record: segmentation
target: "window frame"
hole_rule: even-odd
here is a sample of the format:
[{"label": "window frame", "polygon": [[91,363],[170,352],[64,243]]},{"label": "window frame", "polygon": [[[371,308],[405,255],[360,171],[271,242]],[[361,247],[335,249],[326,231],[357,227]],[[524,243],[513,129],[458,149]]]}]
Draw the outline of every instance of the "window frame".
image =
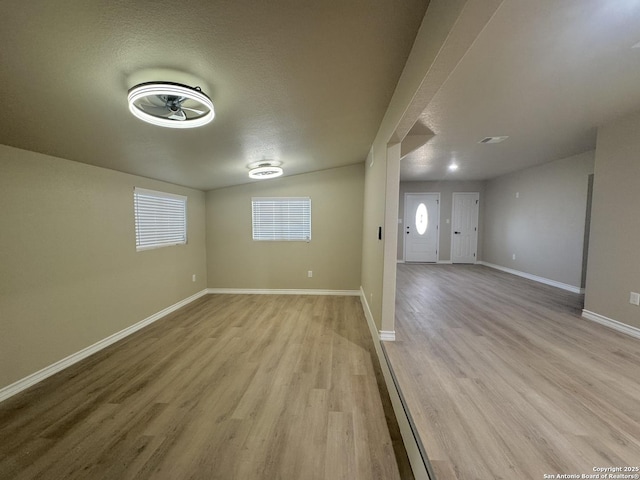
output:
[{"label": "window frame", "polygon": [[[187,196],[137,187],[134,187],[134,223],[136,252],[160,248],[187,244],[187,206],[188,200]],[[147,226],[143,227],[142,222],[146,222]],[[142,217],[145,213],[148,217]],[[145,233],[141,230],[145,228]]]},{"label": "window frame", "polygon": [[[303,242],[310,242],[312,237],[312,203],[310,197],[252,197],[251,202],[252,240],[262,242],[266,241]],[[293,212],[293,214],[287,214],[286,218],[281,218],[279,222],[273,222],[269,223],[268,213],[267,209],[270,202],[273,218],[278,214],[276,204],[280,204],[280,208],[296,209],[300,209],[300,212]],[[265,231],[257,231],[256,226],[265,225]],[[260,219],[255,217],[257,213],[261,215]]]}]

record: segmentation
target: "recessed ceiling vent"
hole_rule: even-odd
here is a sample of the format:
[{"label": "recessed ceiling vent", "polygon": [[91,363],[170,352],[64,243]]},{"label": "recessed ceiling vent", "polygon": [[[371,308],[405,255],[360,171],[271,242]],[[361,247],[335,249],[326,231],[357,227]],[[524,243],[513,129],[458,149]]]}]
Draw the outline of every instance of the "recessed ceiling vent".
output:
[{"label": "recessed ceiling vent", "polygon": [[500,143],[510,137],[507,136],[497,136],[493,137],[486,137],[477,143],[486,144],[491,144]]}]

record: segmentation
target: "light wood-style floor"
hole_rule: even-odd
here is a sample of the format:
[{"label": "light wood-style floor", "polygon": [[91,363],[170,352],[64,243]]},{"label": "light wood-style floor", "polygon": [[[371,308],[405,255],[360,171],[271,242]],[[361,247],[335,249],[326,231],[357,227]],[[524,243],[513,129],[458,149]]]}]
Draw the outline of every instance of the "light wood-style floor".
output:
[{"label": "light wood-style floor", "polygon": [[[381,396],[376,377],[378,366],[359,298],[319,296],[208,295],[131,336],[0,404],[0,479],[138,479],[245,479],[385,479],[412,478],[400,445],[392,441],[383,408],[389,400],[384,387]],[[397,425],[391,425],[392,436],[397,439]]]},{"label": "light wood-style floor", "polygon": [[545,474],[593,474],[594,467],[640,467],[640,341],[581,318],[581,296],[481,266],[471,265],[406,265],[398,265],[396,329],[397,341],[384,344],[414,422],[438,480],[543,479]]}]

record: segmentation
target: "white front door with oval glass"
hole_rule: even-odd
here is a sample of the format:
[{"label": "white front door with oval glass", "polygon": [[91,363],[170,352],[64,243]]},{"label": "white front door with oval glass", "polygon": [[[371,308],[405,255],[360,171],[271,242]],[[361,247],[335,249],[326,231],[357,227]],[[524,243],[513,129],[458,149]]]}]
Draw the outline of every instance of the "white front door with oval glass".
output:
[{"label": "white front door with oval glass", "polygon": [[404,244],[405,262],[437,262],[439,221],[439,193],[405,193]]}]

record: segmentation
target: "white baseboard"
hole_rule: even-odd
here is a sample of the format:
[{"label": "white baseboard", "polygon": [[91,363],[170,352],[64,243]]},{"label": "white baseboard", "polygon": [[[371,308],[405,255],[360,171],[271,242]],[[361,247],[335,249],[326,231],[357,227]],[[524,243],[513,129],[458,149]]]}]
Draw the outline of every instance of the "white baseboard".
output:
[{"label": "white baseboard", "polygon": [[390,331],[380,330],[379,333],[379,339],[383,341],[395,341],[395,331]]},{"label": "white baseboard", "polygon": [[640,338],[640,328],[634,327],[610,318],[604,316],[588,310],[583,309],[582,316],[587,319],[603,325],[636,338]]},{"label": "white baseboard", "polygon": [[205,295],[207,291],[203,290],[172,305],[132,325],[101,340],[36,372],[1,389],[0,390],[0,402],[63,370],[68,367],[128,336],[184,306]]},{"label": "white baseboard", "polygon": [[[376,326],[363,289],[361,286],[360,296],[365,316],[372,338],[379,363],[397,421],[414,477],[417,480],[430,480],[428,469],[422,455],[421,450],[413,430],[408,412],[406,410],[399,391],[388,363],[387,358],[382,349],[381,339],[381,335]],[[394,337],[396,332],[392,332]]]},{"label": "white baseboard", "polygon": [[395,341],[395,331],[388,331],[378,330],[376,325],[362,286],[359,294],[367,322],[373,338],[379,341],[381,340],[386,341]]},{"label": "white baseboard", "polygon": [[405,260],[399,259],[397,261],[398,264],[404,264],[405,262]]},{"label": "white baseboard", "polygon": [[452,264],[452,261],[450,260],[438,260],[437,264]]},{"label": "white baseboard", "polygon": [[360,290],[333,290],[311,289],[245,289],[223,288],[207,288],[207,294],[247,294],[284,295],[318,295],[341,296],[360,296]]},{"label": "white baseboard", "polygon": [[505,267],[487,262],[483,261],[478,261],[477,264],[483,265],[495,269],[541,283],[552,286],[575,293],[584,293],[584,289],[579,287],[564,283],[542,277],[524,272]]}]

